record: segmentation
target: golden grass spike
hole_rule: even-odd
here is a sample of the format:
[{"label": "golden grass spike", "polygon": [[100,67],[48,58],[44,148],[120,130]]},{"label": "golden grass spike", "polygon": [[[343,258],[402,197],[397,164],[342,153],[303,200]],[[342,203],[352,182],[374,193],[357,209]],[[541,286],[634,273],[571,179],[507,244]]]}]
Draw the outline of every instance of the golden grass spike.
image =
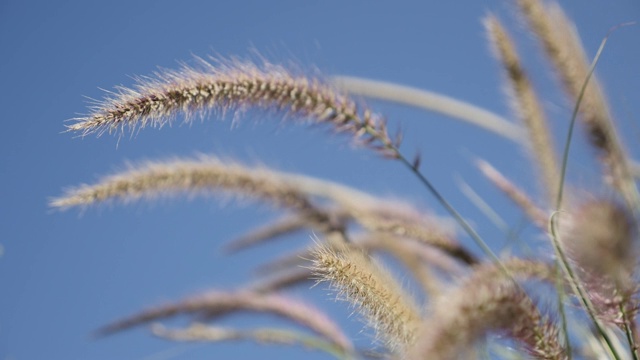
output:
[{"label": "golden grass spike", "polygon": [[194,193],[192,192],[225,191],[232,192],[245,197],[263,199],[285,207],[300,208],[308,208],[310,202],[306,195],[290,185],[277,173],[262,169],[252,169],[230,162],[224,162],[214,157],[209,157],[196,160],[180,159],[164,162],[150,162],[133,167],[129,170],[107,177],[93,185],[83,185],[68,191],[66,195],[51,201],[51,206],[59,208],[67,208],[79,206],[87,206],[111,200],[129,201],[179,192]]},{"label": "golden grass spike", "polygon": [[295,118],[305,118],[317,123],[328,123],[336,130],[352,133],[354,139],[379,150],[387,156],[394,157],[387,150],[398,145],[388,134],[383,119],[366,108],[358,109],[356,102],[321,79],[297,75],[283,67],[265,62],[262,66],[246,61],[217,61],[215,66],[199,58],[199,67],[184,67],[177,71],[165,71],[156,74],[155,78],[139,78],[135,89],[121,88],[111,97],[99,102],[88,115],[78,118],[67,129],[85,134],[128,128],[142,128],[148,125],[161,127],[182,112],[188,121],[198,113],[203,116],[212,111],[243,110],[252,108],[283,113]]},{"label": "golden grass spike", "polygon": [[[553,3],[546,8],[540,0],[518,0],[519,6],[555,68],[556,72],[573,102],[577,101],[584,82],[589,73],[590,62],[586,55],[574,25],[565,15],[559,5]],[[585,124],[590,142],[599,152],[599,157],[605,165],[606,173],[605,180],[621,193],[629,203],[635,207],[638,202],[638,193],[630,166],[628,157],[617,133],[610,113],[608,103],[597,80],[594,75],[590,80],[584,92],[580,109],[581,119]]]},{"label": "golden grass spike", "polygon": [[542,185],[545,190],[549,204],[553,204],[557,196],[558,187],[560,182],[558,161],[554,145],[548,129],[547,120],[534,89],[525,71],[522,67],[514,44],[507,32],[497,17],[490,15],[484,19],[484,24],[496,56],[502,65],[508,81],[507,92],[511,100],[511,107],[521,120],[528,132],[532,160],[537,163],[541,174]]},{"label": "golden grass spike", "polygon": [[[427,288],[435,291],[439,288],[435,285],[434,279],[427,279],[430,275],[425,273],[424,265],[442,274],[446,274],[454,278],[462,275],[468,270],[467,266],[436,247],[425,245],[424,243],[392,234],[372,232],[366,232],[361,234],[356,234],[350,237],[350,245],[363,251],[368,254],[382,252],[391,254],[401,262],[409,261],[405,265],[413,272],[419,282]],[[313,248],[291,252],[259,266],[256,271],[258,275],[273,277],[259,280],[252,289],[275,286],[278,287],[281,281],[285,287],[297,284],[308,279],[304,267],[309,258],[313,258]]]},{"label": "golden grass spike", "polygon": [[[424,257],[431,255],[432,258],[436,258],[437,254],[431,254],[424,250],[425,246],[414,241],[397,236],[383,233],[365,233],[352,236],[352,245],[368,254],[374,251],[388,253],[399,261],[412,275],[426,295],[430,296],[439,293],[442,288],[442,284],[431,270],[431,268],[446,262],[434,263]],[[440,253],[440,257],[445,257]]]},{"label": "golden grass spike", "polygon": [[396,352],[403,352],[414,343],[416,334],[420,323],[420,313],[411,296],[405,293],[396,281],[384,270],[358,249],[344,247],[340,250],[319,244],[314,251],[312,268],[318,276],[319,281],[328,281],[334,289],[338,290],[338,297],[343,298],[355,306],[364,316],[370,326],[374,329],[377,336],[389,350]]},{"label": "golden grass spike", "polygon": [[[344,186],[313,178],[271,170],[263,167],[253,168],[232,162],[224,162],[212,156],[196,160],[180,159],[168,162],[150,162],[120,173],[105,178],[93,185],[84,185],[68,190],[66,194],[51,201],[51,206],[58,208],[83,207],[113,200],[128,201],[178,193],[199,194],[216,193],[230,193],[239,197],[258,199],[286,209],[297,211],[298,215],[314,228],[325,233],[336,231],[344,234],[344,224],[349,219],[353,219],[369,230],[391,233],[414,238],[441,249],[468,264],[476,263],[476,258],[436,224],[406,204],[383,200]],[[331,210],[326,210],[313,203],[316,196],[335,203]]]},{"label": "golden grass spike", "polygon": [[323,232],[343,231],[342,225],[330,214],[315,205],[309,195],[295,185],[295,181],[289,178],[287,174],[261,168],[250,168],[231,162],[224,162],[214,157],[208,157],[197,160],[176,160],[169,162],[150,162],[115,175],[107,177],[93,185],[83,185],[67,191],[66,195],[52,200],[50,205],[57,208],[84,207],[99,203],[115,200],[128,201],[178,193],[230,193],[240,197],[262,200],[283,208],[298,211],[310,223]]}]

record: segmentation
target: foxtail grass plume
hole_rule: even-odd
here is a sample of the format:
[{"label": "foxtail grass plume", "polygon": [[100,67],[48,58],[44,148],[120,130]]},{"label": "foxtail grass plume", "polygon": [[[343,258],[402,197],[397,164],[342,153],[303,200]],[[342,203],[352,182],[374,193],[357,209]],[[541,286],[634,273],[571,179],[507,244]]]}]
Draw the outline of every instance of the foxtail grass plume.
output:
[{"label": "foxtail grass plume", "polygon": [[525,71],[522,66],[514,44],[506,30],[497,17],[490,15],[484,19],[484,24],[494,51],[504,70],[508,82],[507,91],[511,100],[512,109],[519,117],[527,129],[530,141],[532,159],[537,163],[542,174],[543,186],[547,193],[547,199],[550,204],[554,202],[559,184],[559,167],[553,143],[548,129],[547,120],[535,91]]},{"label": "foxtail grass plume", "polygon": [[323,231],[342,231],[342,225],[330,214],[315,205],[310,197],[283,173],[261,168],[252,169],[232,162],[225,162],[213,157],[209,157],[196,160],[176,160],[169,162],[150,162],[121,173],[107,177],[93,185],[84,185],[68,190],[66,195],[51,201],[51,206],[62,209],[79,206],[83,207],[112,200],[129,201],[145,197],[149,198],[176,193],[230,193],[240,197],[259,199],[283,208],[295,210],[308,221]]},{"label": "foxtail grass plume", "polygon": [[[64,196],[51,200],[51,206],[58,208],[84,207],[114,200],[128,201],[144,198],[151,198],[179,193],[196,194],[219,193],[233,194],[237,197],[262,200],[282,208],[295,211],[312,228],[323,232],[344,231],[344,222],[348,219],[353,219],[368,230],[405,236],[438,248],[468,264],[476,263],[475,257],[433,222],[426,222],[426,218],[410,207],[384,200],[331,182],[298,175],[280,172],[262,167],[254,168],[209,156],[194,160],[185,159],[163,162],[150,162],[134,167],[130,170],[106,177],[92,185],[84,185],[68,190]],[[338,203],[326,209],[317,203],[316,198]]]},{"label": "foxtail grass plume", "polygon": [[475,344],[490,334],[505,334],[522,345],[536,359],[567,359],[565,351],[558,341],[558,331],[548,320],[544,319],[533,302],[514,281],[500,275],[492,277],[473,276],[461,285],[441,295],[431,304],[428,315],[416,337],[415,344],[405,358],[413,360],[429,359],[450,360],[464,358],[471,355]]},{"label": "foxtail grass plume", "polygon": [[[428,261],[439,257],[429,252],[430,248],[418,243],[386,234],[366,233],[358,236],[353,236],[351,244],[369,253],[373,250],[388,253],[399,261],[412,275],[426,295],[430,295],[438,293],[442,289],[440,280],[436,277],[431,268],[443,263]],[[449,266],[447,270],[456,273]]]},{"label": "foxtail grass plume", "polygon": [[149,162],[135,166],[130,166],[130,170],[106,177],[94,185],[84,185],[68,190],[64,196],[51,200],[51,206],[63,209],[67,208],[88,206],[115,200],[130,201],[145,197],[150,198],[179,192],[190,193],[220,191],[230,192],[242,197],[262,199],[281,206],[302,209],[310,207],[310,200],[306,195],[286,181],[286,176],[270,170],[258,168],[253,169],[231,162],[225,162],[213,157],[203,157],[196,160],[184,159],[162,162]]},{"label": "foxtail grass plume", "polygon": [[596,199],[577,206],[575,210],[561,216],[559,238],[569,257],[575,265],[580,278],[600,318],[608,322],[620,324],[624,321],[622,314],[627,320],[633,318],[638,309],[637,300],[633,296],[638,290],[634,280],[638,251],[636,224],[627,209],[608,199]]},{"label": "foxtail grass plume", "polygon": [[359,250],[346,247],[338,249],[319,244],[314,251],[312,268],[316,274],[319,281],[327,281],[338,293],[338,297],[347,300],[361,312],[369,324],[374,330],[376,335],[388,349],[394,352],[402,352],[414,343],[416,334],[420,323],[420,313],[411,296],[407,294],[391,276],[375,262]]},{"label": "foxtail grass plume", "polygon": [[[589,61],[586,56],[581,41],[573,24],[566,16],[560,6],[554,3],[544,6],[541,0],[518,0],[519,6],[533,31],[541,42],[546,53],[556,70],[557,74],[574,104],[579,98],[583,85],[589,74]],[[606,99],[597,79],[593,75],[585,89],[580,107],[581,117],[587,129],[588,137],[591,143],[599,152],[600,158],[606,166],[607,175],[606,180],[624,196],[627,201],[637,207],[638,193],[630,168],[628,157],[615,128]]]},{"label": "foxtail grass plume", "polygon": [[574,262],[584,271],[591,274],[616,278],[630,275],[637,262],[637,246],[635,238],[635,225],[631,215],[625,208],[608,199],[595,199],[575,207],[575,210],[567,214],[562,214],[560,238],[561,242]]},{"label": "foxtail grass plume", "polygon": [[155,78],[140,78],[135,89],[119,88],[115,94],[98,103],[88,115],[76,119],[75,123],[68,126],[69,130],[84,134],[108,132],[128,127],[133,129],[148,126],[162,126],[181,113],[189,120],[198,114],[205,116],[213,110],[219,111],[256,109],[279,112],[294,118],[304,118],[316,123],[328,123],[337,131],[352,133],[356,138],[378,150],[386,156],[397,157],[395,150],[399,145],[399,138],[392,140],[387,131],[385,121],[367,108],[359,109],[356,102],[319,78],[297,75],[283,67],[265,62],[262,66],[246,61],[217,61],[216,66],[199,58],[199,67],[185,67],[177,71],[164,71],[156,74]]},{"label": "foxtail grass plume", "polygon": [[[458,278],[467,272],[467,266],[439,249],[389,234],[371,233],[365,232],[360,234],[355,234],[349,237],[349,245],[362,251],[367,254],[377,254],[384,253],[392,256],[402,263],[412,274],[427,293],[437,293],[441,288],[437,285],[441,281],[434,275]],[[253,288],[268,289],[274,287],[289,286],[298,284],[309,279],[305,272],[299,267],[304,266],[305,260],[314,257],[315,247],[290,253],[257,267],[257,273],[261,276],[270,276],[257,281]],[[515,271],[519,271],[516,265]]]}]

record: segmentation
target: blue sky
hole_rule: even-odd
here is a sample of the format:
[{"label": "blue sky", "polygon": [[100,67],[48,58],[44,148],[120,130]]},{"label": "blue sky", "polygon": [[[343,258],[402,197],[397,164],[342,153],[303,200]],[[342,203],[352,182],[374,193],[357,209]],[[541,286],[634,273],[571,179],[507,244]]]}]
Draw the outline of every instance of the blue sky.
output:
[{"label": "blue sky", "polygon": [[[135,135],[78,138],[64,131],[64,121],[86,111],[88,98],[100,98],[115,85],[132,85],[134,75],[150,75],[159,67],[174,68],[194,55],[250,56],[255,49],[273,62],[298,63],[331,75],[345,74],[391,81],[440,92],[510,117],[498,68],[486,43],[480,18],[490,11],[498,13],[515,34],[536,86],[541,90],[559,144],[565,133],[570,107],[554,86],[543,58],[515,16],[511,1],[424,2],[262,1],[103,1],[0,1],[0,98],[4,124],[0,136],[0,247],[0,359],[191,359],[220,354],[224,356],[322,359],[323,355],[298,349],[240,344],[193,345],[171,343],[151,338],[142,328],[97,341],[89,340],[91,331],[111,320],[150,306],[213,288],[234,288],[251,279],[253,266],[309,242],[308,233],[232,257],[222,255],[218,248],[226,241],[279,215],[264,206],[247,206],[210,199],[178,199],[63,212],[52,211],[46,203],[66,187],[95,180],[122,167],[125,161],[211,154],[334,180],[377,194],[405,198],[439,215],[445,212],[401,165],[381,159],[367,149],[354,149],[346,136],[333,136],[328,129],[308,128],[258,113],[243,117],[238,126],[231,127],[231,119],[216,116],[184,126],[178,121],[162,130],[146,129]],[[406,137],[402,148],[408,155],[420,150],[426,175],[498,250],[505,238],[461,193],[457,179],[465,179],[512,225],[516,226],[523,217],[479,175],[471,159],[483,156],[529,191],[536,192],[536,183],[525,153],[509,142],[471,126],[419,110],[371,101],[371,106],[388,116],[392,127],[401,123]],[[630,151],[638,156],[640,95],[640,26],[619,29],[612,37],[597,68]],[[569,15],[575,20],[589,54],[593,55],[607,29],[619,23],[640,19],[640,4],[637,0],[601,1],[562,1]],[[295,289],[294,294],[330,311],[362,345],[371,339],[344,303],[336,303],[321,289]],[[569,168],[572,184],[596,193],[608,193],[597,178],[597,169],[579,140]],[[243,327],[272,323],[272,318],[243,316],[223,320],[223,324]]]}]

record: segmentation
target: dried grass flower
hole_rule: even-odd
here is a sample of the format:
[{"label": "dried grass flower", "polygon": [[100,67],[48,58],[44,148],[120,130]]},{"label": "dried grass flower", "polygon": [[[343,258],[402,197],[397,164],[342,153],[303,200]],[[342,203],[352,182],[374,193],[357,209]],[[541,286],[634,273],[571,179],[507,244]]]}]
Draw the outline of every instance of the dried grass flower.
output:
[{"label": "dried grass flower", "polygon": [[390,138],[383,119],[366,108],[360,108],[356,102],[322,79],[296,74],[285,67],[265,62],[260,66],[252,62],[236,60],[223,61],[214,59],[215,65],[200,58],[196,67],[185,66],[177,71],[166,70],[156,73],[154,77],[140,77],[135,88],[120,87],[109,97],[97,103],[88,115],[75,119],[75,123],[68,126],[69,130],[86,134],[129,128],[142,128],[148,125],[160,127],[181,113],[189,120],[199,114],[204,117],[214,110],[224,112],[233,110],[240,111],[255,109],[280,112],[294,119],[306,118],[315,123],[328,123],[337,131],[350,133],[361,142],[368,144],[389,156],[395,156],[388,149],[398,147],[399,142]]},{"label": "dried grass flower", "polygon": [[410,296],[403,291],[395,279],[385,270],[359,250],[344,246],[341,250],[322,245],[318,245],[313,254],[313,269],[319,281],[327,281],[338,293],[338,298],[348,301],[362,313],[379,338],[389,350],[396,352],[405,350],[409,346],[414,343],[416,334],[420,321],[420,312]]},{"label": "dried grass flower", "polygon": [[532,356],[539,359],[566,359],[566,354],[558,339],[558,332],[554,325],[542,316],[533,302],[513,280],[505,278],[502,274],[490,278],[479,272],[479,276],[472,276],[462,284],[441,295],[431,304],[427,317],[417,335],[414,347],[409,352],[407,359],[456,359],[469,355],[476,343],[492,333],[505,334],[523,345]]}]

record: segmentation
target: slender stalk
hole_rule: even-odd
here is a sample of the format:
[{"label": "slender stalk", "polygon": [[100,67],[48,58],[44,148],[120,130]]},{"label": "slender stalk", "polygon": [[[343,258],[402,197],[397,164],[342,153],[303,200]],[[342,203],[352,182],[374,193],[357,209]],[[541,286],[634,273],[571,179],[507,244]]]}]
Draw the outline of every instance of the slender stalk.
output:
[{"label": "slender stalk", "polygon": [[415,166],[403,155],[396,149],[399,161],[412,172],[436,199],[441,205],[459,224],[463,229],[474,241],[488,257],[498,264],[500,264],[500,260],[498,257],[490,248],[482,238],[468,223],[462,216],[443,196],[420,170]]},{"label": "slender stalk", "polygon": [[633,360],[638,360],[638,350],[636,345],[635,347],[635,339],[634,328],[631,326],[632,320],[628,318],[627,313],[624,308],[623,303],[624,302],[620,302],[619,306],[619,310],[622,317],[624,330],[627,341],[629,344],[632,355]]},{"label": "slender stalk", "polygon": [[621,360],[622,359],[615,348],[614,343],[605,330],[605,328],[597,318],[594,308],[585,291],[579,283],[577,278],[559,242],[557,231],[557,215],[560,213],[557,211],[552,214],[550,221],[550,227],[552,242],[560,267],[568,278],[573,291],[578,297],[582,306],[586,311],[593,323],[596,330],[600,335],[608,348],[612,356],[617,360]]},{"label": "slender stalk", "polygon": [[[499,266],[504,273],[515,282],[507,269],[502,263],[499,258],[490,248],[482,238],[468,223],[462,216],[444,197],[418,168],[418,163],[409,161],[400,151],[397,145],[391,142],[384,142],[385,150],[387,150],[391,158],[397,159],[399,161],[417,177],[420,182],[424,185],[431,194],[440,204],[454,219],[472,239],[491,260]],[[375,133],[376,129],[367,125],[362,129],[373,137]]]},{"label": "slender stalk", "polygon": [[[550,229],[552,242],[560,267],[568,278],[573,291],[578,297],[582,305],[591,319],[596,329],[606,344],[613,357],[618,360],[621,358],[614,346],[612,341],[597,317],[594,308],[585,291],[579,283],[574,271],[573,270],[560,243],[557,231],[557,227],[558,217],[562,203],[564,186],[571,142],[579,108],[589,81],[593,73],[607,41],[611,33],[623,24],[610,30],[602,41],[593,60],[583,84],[574,107],[564,149],[561,170],[559,187],[556,202],[556,211],[550,216]],[[629,346],[634,346],[631,342]]]},{"label": "slender stalk", "polygon": [[572,360],[572,348],[570,339],[569,335],[567,315],[566,317],[565,301],[564,303],[566,292],[565,294],[563,280],[562,282],[560,276],[558,267],[556,266],[555,272],[557,274],[555,283],[558,305],[558,310],[560,315],[562,330],[563,335],[568,358]]},{"label": "slender stalk", "polygon": [[331,80],[336,86],[347,91],[348,93],[417,107],[428,111],[435,112],[472,124],[516,142],[520,143],[524,138],[524,132],[519,125],[512,122],[501,116],[469,103],[442,94],[408,86],[377,80],[348,76],[334,76]]}]

